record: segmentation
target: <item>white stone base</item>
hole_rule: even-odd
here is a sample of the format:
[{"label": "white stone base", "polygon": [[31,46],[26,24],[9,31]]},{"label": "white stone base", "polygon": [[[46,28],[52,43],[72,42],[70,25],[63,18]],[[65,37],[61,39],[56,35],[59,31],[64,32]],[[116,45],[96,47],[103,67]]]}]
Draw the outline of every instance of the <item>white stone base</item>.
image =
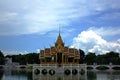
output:
[{"label": "white stone base", "polygon": [[[85,75],[84,73],[85,76],[87,72],[86,65],[87,64],[64,64],[60,66],[59,66],[55,64],[41,64],[38,66],[39,65],[33,66],[33,78],[42,76],[43,74],[42,75],[42,70],[45,69],[47,70],[47,74],[45,75],[50,75],[49,72],[51,69],[55,71],[55,74],[52,76],[55,76],[57,74],[64,74],[65,69],[66,70],[70,70],[70,74],[68,75],[72,75],[72,70],[76,69],[78,73],[76,74],[80,74],[81,70],[84,70]],[[35,72],[36,69],[40,71],[40,73],[36,75]]]}]

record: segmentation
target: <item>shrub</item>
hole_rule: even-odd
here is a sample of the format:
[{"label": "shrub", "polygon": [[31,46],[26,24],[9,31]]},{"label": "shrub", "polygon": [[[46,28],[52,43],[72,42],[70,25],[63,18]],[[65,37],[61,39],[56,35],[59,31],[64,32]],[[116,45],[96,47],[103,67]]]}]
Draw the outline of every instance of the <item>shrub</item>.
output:
[{"label": "shrub", "polygon": [[33,68],[34,67],[31,66],[27,67],[27,69],[32,70]]},{"label": "shrub", "polygon": [[92,70],[94,68],[92,67],[87,67],[87,70]]},{"label": "shrub", "polygon": [[115,70],[120,70],[120,67],[116,67],[118,66],[111,68]]},{"label": "shrub", "polygon": [[23,69],[27,67],[22,66],[19,68]]},{"label": "shrub", "polygon": [[95,69],[101,70],[105,70],[109,69],[109,67],[103,66],[99,66]]}]

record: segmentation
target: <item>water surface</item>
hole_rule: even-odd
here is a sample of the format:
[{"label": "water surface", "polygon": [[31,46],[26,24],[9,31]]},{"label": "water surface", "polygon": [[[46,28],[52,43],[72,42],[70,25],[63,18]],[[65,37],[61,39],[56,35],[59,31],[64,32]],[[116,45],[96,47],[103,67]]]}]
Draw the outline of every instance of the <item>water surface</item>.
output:
[{"label": "water surface", "polygon": [[120,71],[115,71],[111,72],[105,71],[96,71],[98,72],[92,71],[88,71],[86,74],[82,75],[81,74],[73,75],[58,74],[52,75],[54,76],[48,75],[34,76],[33,77],[32,72],[24,70],[0,70],[0,80],[120,80]]}]

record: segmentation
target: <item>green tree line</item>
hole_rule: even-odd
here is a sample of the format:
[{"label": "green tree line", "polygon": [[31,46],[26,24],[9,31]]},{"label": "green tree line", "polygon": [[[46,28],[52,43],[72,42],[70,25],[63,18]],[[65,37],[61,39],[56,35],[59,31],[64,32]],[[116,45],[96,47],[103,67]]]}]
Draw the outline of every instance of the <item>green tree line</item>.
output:
[{"label": "green tree line", "polygon": [[39,62],[39,54],[37,53],[27,53],[29,54],[25,54],[21,55],[22,54],[16,55],[12,55],[11,58],[12,56],[12,61],[15,62],[17,62],[21,64],[21,65],[30,64],[38,64]]},{"label": "green tree line", "polygon": [[17,62],[22,65],[29,64],[39,64],[39,54],[37,53],[29,53],[25,54],[13,55],[8,55],[4,56],[3,54],[4,53],[0,51],[0,65],[3,65],[5,62],[5,58],[8,58],[6,57],[11,58],[12,58],[12,62]]},{"label": "green tree line", "polygon": [[[79,64],[80,62],[80,64],[85,63],[89,65],[93,65],[94,63],[99,64],[107,64],[111,63],[116,65],[120,65],[120,56],[119,55],[120,53],[114,52],[112,51],[105,54],[97,55],[95,53],[89,52],[85,55],[84,51],[80,49],[79,48],[80,58]],[[2,51],[0,51],[0,65],[5,64],[5,58],[7,57],[11,57],[13,62],[17,62],[23,65],[24,64],[39,64],[40,60],[39,59],[39,54],[37,53],[29,53],[25,54],[11,55],[6,55],[5,57]]]},{"label": "green tree line", "polygon": [[120,58],[119,53],[111,51],[112,52],[109,52],[105,54],[96,55],[95,53],[90,52],[84,56],[84,58],[83,62],[89,65],[97,64],[101,65],[102,64],[110,64],[111,63],[115,65],[120,65]]}]

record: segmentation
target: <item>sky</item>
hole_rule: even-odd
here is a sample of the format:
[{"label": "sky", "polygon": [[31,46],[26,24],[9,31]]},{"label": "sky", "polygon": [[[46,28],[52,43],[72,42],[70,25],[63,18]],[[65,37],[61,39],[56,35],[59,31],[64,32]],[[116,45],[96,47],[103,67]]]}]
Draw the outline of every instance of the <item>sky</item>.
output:
[{"label": "sky", "polygon": [[0,0],[0,49],[5,55],[18,54],[24,54],[30,52],[37,52],[40,50],[54,46],[54,44],[57,38],[59,31],[59,26],[60,28],[60,32],[63,40],[66,46],[74,48],[81,49],[87,54],[89,52],[93,52],[97,54],[104,54],[110,51],[120,52],[120,4],[120,0],[68,0],[18,0]]}]

